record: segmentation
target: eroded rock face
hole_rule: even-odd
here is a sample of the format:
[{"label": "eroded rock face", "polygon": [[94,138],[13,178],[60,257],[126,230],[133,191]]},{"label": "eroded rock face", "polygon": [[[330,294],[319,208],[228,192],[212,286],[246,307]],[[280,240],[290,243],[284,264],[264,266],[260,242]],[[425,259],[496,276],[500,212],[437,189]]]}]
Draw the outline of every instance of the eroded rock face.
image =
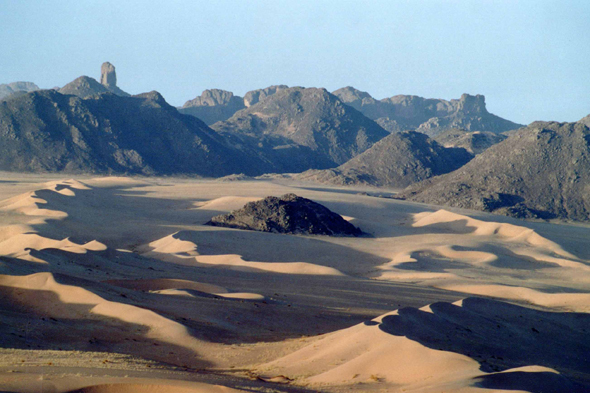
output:
[{"label": "eroded rock face", "polygon": [[110,62],[104,62],[101,67],[101,78],[100,83],[107,87],[116,87],[117,81],[115,68]]},{"label": "eroded rock face", "polygon": [[243,98],[239,96],[235,96],[232,92],[219,89],[210,89],[202,92],[201,96],[198,96],[192,100],[187,101],[182,108],[178,108],[179,112],[184,114],[191,115],[200,119],[208,125],[214,124],[219,121],[224,121],[240,110],[245,108]]},{"label": "eroded rock face", "polygon": [[233,228],[268,232],[294,234],[341,236],[358,236],[362,234],[361,230],[345,220],[339,215],[320,204],[308,199],[300,197],[294,194],[287,194],[280,197],[269,196],[260,201],[247,203],[242,209],[223,215],[213,217],[206,225],[228,227]]},{"label": "eroded rock face", "polygon": [[285,85],[275,85],[262,89],[260,89],[247,92],[244,98],[244,103],[245,107],[249,107],[257,103],[267,97],[276,93],[289,87]]}]

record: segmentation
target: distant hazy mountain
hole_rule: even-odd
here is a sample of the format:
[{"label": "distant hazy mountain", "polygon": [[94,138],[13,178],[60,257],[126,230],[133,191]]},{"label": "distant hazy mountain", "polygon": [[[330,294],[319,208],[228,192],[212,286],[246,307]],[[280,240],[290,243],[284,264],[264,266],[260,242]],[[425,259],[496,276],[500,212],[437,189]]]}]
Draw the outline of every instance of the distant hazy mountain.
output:
[{"label": "distant hazy mountain", "polygon": [[480,154],[488,148],[506,139],[506,135],[494,133],[489,131],[475,131],[471,132],[459,129],[450,129],[439,134],[434,137],[435,140],[445,147],[456,147],[463,148],[473,154]]},{"label": "distant hazy mountain", "polygon": [[183,107],[178,109],[181,113],[194,116],[202,120],[209,125],[216,123],[218,121],[226,120],[238,111],[245,108],[243,97],[236,96],[231,92],[218,89],[204,90],[201,95],[192,100],[186,102]]},{"label": "distant hazy mountain", "polygon": [[431,177],[447,173],[457,169],[471,160],[474,156],[461,148],[445,148],[424,134],[412,131],[391,134],[378,142],[361,154],[335,169],[319,170],[310,170],[295,177],[302,180],[308,180],[339,185],[365,185],[403,188],[409,185]]},{"label": "distant hazy mountain", "polygon": [[401,196],[414,201],[472,209],[489,211],[521,217],[560,218],[585,221],[590,220],[590,129],[582,123],[535,122],[503,141],[489,148],[457,171],[419,183],[406,189]]},{"label": "distant hazy mountain", "polygon": [[454,128],[459,128],[471,131],[489,131],[498,133],[522,127],[520,125],[501,118],[488,112],[485,105],[485,98],[481,95],[473,96],[465,94],[458,100],[425,99],[421,97],[409,95],[399,95],[377,101],[367,93],[350,87],[345,87],[334,92],[342,101],[360,111],[368,117],[374,120],[384,128],[391,132],[397,132],[411,129],[415,129],[428,135],[433,136],[443,131]]},{"label": "distant hazy mountain", "polygon": [[121,96],[131,96],[116,86],[117,81],[115,67],[106,61],[101,67],[101,83],[90,77],[84,76],[79,77],[58,90],[62,94],[74,95],[84,99],[98,94],[109,92]]},{"label": "distant hazy mountain", "polygon": [[192,100],[187,101],[182,108],[178,108],[181,113],[191,115],[199,118],[209,125],[211,125],[219,121],[224,121],[228,119],[238,111],[255,104],[267,97],[274,94],[278,91],[288,88],[288,86],[282,85],[278,85],[247,92],[244,98],[235,95],[231,92],[218,89],[205,90],[201,95]]},{"label": "distant hazy mountain", "polygon": [[338,166],[364,151],[388,134],[385,130],[356,110],[344,104],[335,96],[323,89],[294,87],[280,90],[255,104],[238,112],[226,121],[214,124],[212,128],[231,139],[245,151],[258,156],[276,165],[276,172],[300,172],[311,168],[322,169]]},{"label": "distant hazy mountain", "polygon": [[168,174],[189,173],[215,177],[235,173],[261,174],[265,169],[259,161],[246,156],[229,145],[226,140],[198,119],[180,114],[156,92],[147,93],[131,97],[121,97],[108,92],[85,99],[70,95],[64,95],[53,90],[43,90],[30,93],[0,103],[0,169],[19,171],[51,171],[122,172],[152,174]]},{"label": "distant hazy mountain", "polygon": [[0,84],[0,99],[7,97],[12,94],[22,92],[28,92],[35,91],[40,89],[37,85],[31,82],[14,82],[7,84]]}]

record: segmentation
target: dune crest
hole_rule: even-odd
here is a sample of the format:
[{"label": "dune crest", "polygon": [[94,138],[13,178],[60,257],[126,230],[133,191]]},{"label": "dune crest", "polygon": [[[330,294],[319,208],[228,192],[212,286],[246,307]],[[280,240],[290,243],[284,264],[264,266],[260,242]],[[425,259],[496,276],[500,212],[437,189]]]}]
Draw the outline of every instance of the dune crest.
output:
[{"label": "dune crest", "polygon": [[[19,298],[17,302],[25,302],[27,307],[49,317],[78,319],[83,318],[93,319],[93,315],[113,318],[120,321],[148,327],[145,337],[158,340],[166,343],[179,345],[192,351],[197,354],[203,342],[191,336],[185,326],[161,316],[153,311],[126,304],[109,301],[81,287],[61,284],[55,281],[53,274],[49,273],[37,273],[32,275],[22,276],[16,276],[0,275],[0,286],[21,289],[32,290],[36,295],[25,298]],[[87,313],[80,310],[74,305],[85,305],[89,306]],[[52,295],[56,295],[61,304],[55,305]]]},{"label": "dune crest", "polygon": [[142,255],[152,258],[160,259],[164,261],[186,265],[205,266],[213,266],[235,270],[250,271],[264,271],[276,273],[310,275],[327,275],[340,276],[344,274],[335,268],[304,262],[267,262],[245,261],[242,256],[234,254],[210,255],[200,255],[197,251],[198,245],[193,242],[179,239],[179,231],[160,239],[152,242],[147,246],[143,246],[137,249],[143,251]]}]

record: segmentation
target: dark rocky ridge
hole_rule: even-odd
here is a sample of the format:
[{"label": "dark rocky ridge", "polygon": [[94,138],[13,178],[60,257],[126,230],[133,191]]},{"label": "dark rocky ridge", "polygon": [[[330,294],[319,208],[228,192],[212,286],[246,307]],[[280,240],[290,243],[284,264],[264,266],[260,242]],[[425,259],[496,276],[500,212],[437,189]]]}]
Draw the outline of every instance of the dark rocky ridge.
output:
[{"label": "dark rocky ridge", "polygon": [[344,104],[336,97],[323,89],[295,87],[281,90],[259,102],[237,113],[226,121],[214,124],[212,128],[231,139],[233,143],[249,153],[276,165],[276,172],[282,173],[291,172],[300,172],[311,168],[320,169],[335,167],[366,150],[376,142],[389,134],[386,131],[354,109]]},{"label": "dark rocky ridge", "polygon": [[435,136],[433,139],[445,147],[451,147],[464,148],[469,152],[476,155],[481,153],[493,145],[503,141],[508,137],[506,135],[485,131],[477,131],[471,132],[459,129],[450,129]]},{"label": "dark rocky ridge", "polygon": [[346,87],[332,92],[345,103],[353,107],[375,121],[390,132],[397,132],[411,129],[415,129],[428,135],[433,136],[443,131],[454,128],[459,128],[471,131],[489,131],[498,133],[522,127],[522,126],[489,113],[486,108],[484,96],[480,95],[472,96],[464,93],[459,100],[426,99],[418,96],[406,95],[398,95],[380,100],[376,100],[367,93],[350,87]]},{"label": "dark rocky ridge", "polygon": [[322,205],[308,199],[300,197],[294,194],[286,194],[279,198],[271,196],[259,201],[247,203],[243,208],[227,214],[213,217],[206,225],[218,226],[267,232],[294,234],[343,236],[358,236],[362,234],[361,230],[345,220],[339,215],[331,211]]},{"label": "dark rocky ridge", "polygon": [[589,221],[590,214],[590,129],[582,123],[535,122],[517,132],[504,141],[489,148],[457,171],[421,182],[406,189],[399,197],[418,202],[487,211],[519,217],[557,218],[581,221]]},{"label": "dark rocky ridge", "polygon": [[180,114],[156,91],[131,97],[121,97],[107,92],[84,99],[70,95],[64,95],[52,90],[41,90],[0,102],[0,170],[48,172],[49,171],[163,174],[189,173],[216,177],[236,173],[258,174],[265,171],[265,167],[257,160],[246,156],[228,144],[226,140],[198,119]]},{"label": "dark rocky ridge", "polygon": [[295,176],[296,179],[339,185],[365,185],[404,188],[409,185],[431,177],[447,173],[457,169],[471,160],[474,157],[463,148],[445,148],[424,134],[412,131],[407,131],[388,135],[361,154],[353,158],[344,164],[334,169],[308,171]]}]

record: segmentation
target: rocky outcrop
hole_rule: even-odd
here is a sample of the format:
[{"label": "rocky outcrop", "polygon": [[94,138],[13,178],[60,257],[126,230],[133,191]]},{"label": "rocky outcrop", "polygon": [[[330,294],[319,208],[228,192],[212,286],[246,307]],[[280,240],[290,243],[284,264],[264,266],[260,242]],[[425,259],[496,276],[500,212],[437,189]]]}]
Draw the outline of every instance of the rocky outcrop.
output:
[{"label": "rocky outcrop", "polygon": [[116,86],[117,80],[115,71],[115,67],[110,63],[106,62],[101,65],[101,81],[100,83],[93,78],[86,76],[81,76],[58,90],[61,94],[74,95],[83,98],[88,98],[92,96],[108,92],[120,96],[131,96]]},{"label": "rocky outcrop", "polygon": [[243,97],[236,96],[231,92],[218,89],[204,90],[201,95],[192,100],[187,101],[179,111],[184,114],[191,115],[200,119],[209,125],[216,123],[216,122],[226,120],[238,111],[245,108]]},{"label": "rocky outcrop", "polygon": [[375,121],[390,132],[397,132],[411,129],[415,129],[428,135],[433,136],[448,129],[459,128],[471,131],[489,131],[497,133],[519,128],[522,126],[489,113],[486,108],[484,96],[463,94],[459,100],[426,99],[422,97],[409,95],[398,95],[380,100],[376,100],[367,93],[355,89],[351,87],[346,87],[338,90],[333,93],[345,103],[353,107]]},{"label": "rocky outcrop", "polygon": [[215,177],[236,173],[259,174],[266,171],[264,164],[234,148],[222,137],[196,118],[181,115],[156,92],[147,93],[131,97],[121,97],[109,93],[89,96],[86,100],[72,95],[64,95],[52,90],[41,90],[0,102],[0,170],[47,172],[89,172],[112,173],[171,174],[192,174]]},{"label": "rocky outcrop", "polygon": [[116,73],[115,68],[110,62],[104,62],[101,67],[101,74],[100,83],[107,88],[116,87],[117,83]]},{"label": "rocky outcrop", "polygon": [[434,137],[435,140],[445,147],[463,148],[472,154],[476,155],[481,153],[493,145],[503,141],[508,137],[506,135],[485,131],[477,131],[471,132],[459,129],[450,129],[439,134]]},{"label": "rocky outcrop", "polygon": [[371,148],[337,168],[320,171],[308,171],[295,176],[296,179],[338,185],[363,185],[398,188],[404,188],[411,184],[456,170],[471,160],[474,157],[463,148],[445,148],[422,133],[407,131],[389,135],[373,145]]},{"label": "rocky outcrop", "polygon": [[362,234],[361,230],[345,220],[339,215],[331,211],[327,208],[311,200],[292,194],[286,194],[279,198],[271,196],[259,201],[246,204],[242,209],[234,211],[228,214],[213,217],[206,225],[218,226],[257,231],[293,234],[343,236],[358,236]]},{"label": "rocky outcrop", "polygon": [[582,123],[535,122],[517,132],[504,141],[492,146],[477,156],[470,162],[456,171],[411,186],[399,196],[417,202],[487,211],[519,217],[546,218],[556,218],[580,221],[590,221],[590,129]]},{"label": "rocky outcrop", "polygon": [[191,115],[203,120],[206,124],[211,125],[219,121],[224,121],[230,118],[237,112],[243,109],[251,106],[281,90],[288,88],[288,86],[282,85],[278,85],[247,92],[244,98],[239,96],[235,96],[232,92],[218,89],[205,90],[201,95],[192,100],[187,101],[179,110],[181,113]]},{"label": "rocky outcrop", "polygon": [[0,84],[0,100],[16,93],[23,93],[39,90],[41,89],[35,84],[31,82],[14,82],[7,84]]},{"label": "rocky outcrop", "polygon": [[247,92],[244,98],[244,103],[245,107],[249,107],[257,103],[267,97],[276,93],[289,87],[285,85],[275,85],[262,89],[260,89]]},{"label": "rocky outcrop", "polygon": [[376,142],[389,134],[386,131],[354,109],[344,104],[335,96],[323,89],[294,87],[282,90],[247,108],[238,112],[228,120],[214,124],[212,128],[231,139],[235,145],[275,165],[275,173],[300,172],[310,169],[324,169],[338,166],[366,150]]}]

